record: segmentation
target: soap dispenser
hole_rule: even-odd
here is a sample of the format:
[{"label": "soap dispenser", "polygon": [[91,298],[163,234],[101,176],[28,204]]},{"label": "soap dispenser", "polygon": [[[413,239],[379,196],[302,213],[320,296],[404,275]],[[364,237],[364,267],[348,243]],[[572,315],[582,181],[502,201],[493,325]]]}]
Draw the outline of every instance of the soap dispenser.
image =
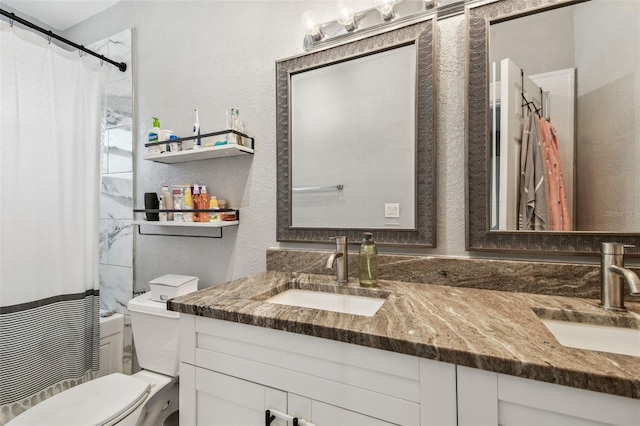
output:
[{"label": "soap dispenser", "polygon": [[[156,143],[161,142],[162,139],[159,119],[157,117],[153,117],[153,127],[148,133],[148,143]],[[166,152],[166,144],[161,144],[159,145],[155,145],[150,148],[152,150],[158,150],[161,152]]]},{"label": "soap dispenser", "polygon": [[378,283],[379,270],[378,265],[378,254],[376,246],[374,242],[372,233],[365,232],[359,254],[359,281],[361,286],[366,287],[377,287]]}]

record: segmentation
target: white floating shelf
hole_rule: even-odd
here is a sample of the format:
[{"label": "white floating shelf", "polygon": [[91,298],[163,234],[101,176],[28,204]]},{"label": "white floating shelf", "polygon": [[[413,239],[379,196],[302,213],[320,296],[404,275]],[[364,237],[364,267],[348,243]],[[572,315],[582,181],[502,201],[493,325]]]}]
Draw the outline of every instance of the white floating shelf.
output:
[{"label": "white floating shelf", "polygon": [[207,228],[219,228],[239,225],[239,221],[231,221],[209,222],[186,222],[164,221],[155,221],[139,220],[132,223],[135,225],[156,226],[175,227]]},{"label": "white floating shelf", "polygon": [[143,159],[168,164],[182,162],[227,157],[245,155],[254,153],[254,149],[246,147],[242,145],[234,144],[229,144],[217,146],[200,148],[174,152],[154,153],[147,153]]}]

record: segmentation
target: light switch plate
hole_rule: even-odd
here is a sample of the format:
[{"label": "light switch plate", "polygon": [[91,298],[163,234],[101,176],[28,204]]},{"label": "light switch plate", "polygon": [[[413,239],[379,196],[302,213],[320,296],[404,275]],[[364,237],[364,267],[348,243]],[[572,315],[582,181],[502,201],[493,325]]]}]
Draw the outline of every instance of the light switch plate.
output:
[{"label": "light switch plate", "polygon": [[398,218],[400,217],[399,208],[399,203],[385,203],[385,218]]}]

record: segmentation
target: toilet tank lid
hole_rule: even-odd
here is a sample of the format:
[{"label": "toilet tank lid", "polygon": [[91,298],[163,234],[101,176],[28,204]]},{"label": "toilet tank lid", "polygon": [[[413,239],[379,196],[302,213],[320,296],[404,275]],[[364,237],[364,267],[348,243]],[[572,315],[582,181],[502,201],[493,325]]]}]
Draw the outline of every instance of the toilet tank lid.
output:
[{"label": "toilet tank lid", "polygon": [[179,318],[180,316],[179,312],[167,310],[166,302],[158,302],[151,299],[152,296],[151,291],[140,295],[130,300],[127,306],[127,309],[132,312],[136,312],[172,318]]},{"label": "toilet tank lid", "polygon": [[190,282],[194,281],[198,282],[199,278],[194,276],[190,276],[171,274],[167,274],[150,281],[149,284],[169,286],[172,287],[179,287]]},{"label": "toilet tank lid", "polygon": [[68,389],[36,405],[15,418],[9,425],[13,426],[42,425],[46,424],[71,426],[78,425],[112,425],[139,406],[146,398],[150,390],[150,384],[142,380],[119,373],[113,373]]}]

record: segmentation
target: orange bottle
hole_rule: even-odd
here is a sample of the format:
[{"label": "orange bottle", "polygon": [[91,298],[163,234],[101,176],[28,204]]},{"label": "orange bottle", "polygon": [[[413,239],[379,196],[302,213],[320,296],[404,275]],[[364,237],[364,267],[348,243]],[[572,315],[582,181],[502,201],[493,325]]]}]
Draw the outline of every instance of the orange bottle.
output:
[{"label": "orange bottle", "polygon": [[[199,186],[196,183],[193,187],[193,197],[192,195],[193,208],[197,210],[203,208],[201,207]],[[195,213],[191,216],[193,216],[193,222],[200,222],[201,213]]]},{"label": "orange bottle", "polygon": [[[199,198],[199,209],[205,210],[210,208],[210,197],[207,192],[206,186],[203,185],[201,188],[201,192]],[[210,222],[210,212],[203,212],[199,214],[199,222]]]}]

